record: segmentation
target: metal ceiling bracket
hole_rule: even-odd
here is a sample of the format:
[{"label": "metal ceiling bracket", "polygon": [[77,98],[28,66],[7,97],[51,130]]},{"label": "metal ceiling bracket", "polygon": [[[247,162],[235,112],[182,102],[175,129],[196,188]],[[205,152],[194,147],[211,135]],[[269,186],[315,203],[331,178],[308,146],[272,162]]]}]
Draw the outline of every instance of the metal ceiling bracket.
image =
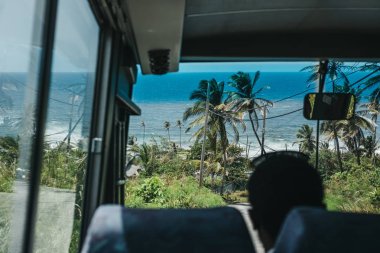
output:
[{"label": "metal ceiling bracket", "polygon": [[167,72],[174,72],[178,71],[182,41],[182,36],[185,11],[185,0],[130,0],[124,2],[123,7],[127,14],[134,36],[140,63],[143,74],[163,74]]}]

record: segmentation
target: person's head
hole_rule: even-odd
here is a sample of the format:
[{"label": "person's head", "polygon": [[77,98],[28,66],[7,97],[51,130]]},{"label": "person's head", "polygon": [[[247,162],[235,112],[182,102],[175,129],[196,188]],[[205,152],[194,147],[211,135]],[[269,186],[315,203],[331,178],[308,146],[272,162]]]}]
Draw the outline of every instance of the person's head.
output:
[{"label": "person's head", "polygon": [[266,250],[272,248],[286,216],[291,209],[297,206],[306,206],[325,207],[323,200],[324,196],[322,182],[320,175],[308,162],[308,157],[301,153],[293,151],[280,151],[278,152],[268,153],[257,158],[252,161],[251,165],[254,170],[248,182],[249,200],[252,206],[251,217],[255,227],[257,230]]}]

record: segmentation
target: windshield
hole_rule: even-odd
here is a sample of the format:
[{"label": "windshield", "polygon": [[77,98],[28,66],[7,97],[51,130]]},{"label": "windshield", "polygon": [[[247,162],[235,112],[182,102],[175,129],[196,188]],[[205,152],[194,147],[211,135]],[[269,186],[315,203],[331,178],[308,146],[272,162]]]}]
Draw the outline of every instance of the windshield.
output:
[{"label": "windshield", "polygon": [[[129,128],[128,153],[130,162],[127,167],[127,175],[129,179],[126,192],[126,205],[132,207],[208,207],[247,202],[246,184],[252,169],[249,165],[249,161],[260,154],[282,150],[294,150],[303,152],[310,157],[309,161],[314,167],[316,162],[316,136],[317,122],[305,119],[302,112],[304,96],[308,93],[318,91],[318,62],[272,62],[270,63],[195,63],[181,64],[179,72],[160,76],[146,75],[139,75],[134,90],[133,98],[142,110],[142,115],[132,117]],[[376,123],[377,119],[379,67],[377,63],[336,62],[329,61],[324,92],[355,93],[357,102],[355,116],[351,120],[329,121],[320,121],[319,146],[319,158],[318,169],[324,181],[326,195],[325,202],[330,210],[378,212],[380,201],[378,189],[380,182],[378,163]]]}]

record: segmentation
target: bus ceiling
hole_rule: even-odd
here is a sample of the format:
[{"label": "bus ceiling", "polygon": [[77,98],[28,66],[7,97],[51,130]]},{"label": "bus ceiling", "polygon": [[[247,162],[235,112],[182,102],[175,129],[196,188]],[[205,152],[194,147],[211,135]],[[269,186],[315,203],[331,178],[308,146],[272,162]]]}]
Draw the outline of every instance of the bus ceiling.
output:
[{"label": "bus ceiling", "polygon": [[124,33],[125,41],[133,50],[137,61],[141,66],[143,74],[161,74],[178,71],[179,62],[220,61],[278,61],[332,59],[373,61],[380,58],[380,51],[377,47],[380,43],[380,0],[346,1],[335,0],[327,1],[305,0],[284,1],[280,0],[237,1],[231,0],[220,1],[184,0],[125,0],[119,1],[91,0],[100,6],[102,11],[113,26]]}]

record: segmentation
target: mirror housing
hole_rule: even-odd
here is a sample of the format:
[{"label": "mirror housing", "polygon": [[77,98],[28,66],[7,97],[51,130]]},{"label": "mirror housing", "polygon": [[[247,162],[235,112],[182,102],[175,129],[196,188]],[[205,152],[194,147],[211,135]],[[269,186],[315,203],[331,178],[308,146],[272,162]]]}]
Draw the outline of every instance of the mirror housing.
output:
[{"label": "mirror housing", "polygon": [[305,118],[311,120],[347,120],[353,117],[355,110],[355,96],[350,93],[307,93],[304,99],[303,113]]}]

